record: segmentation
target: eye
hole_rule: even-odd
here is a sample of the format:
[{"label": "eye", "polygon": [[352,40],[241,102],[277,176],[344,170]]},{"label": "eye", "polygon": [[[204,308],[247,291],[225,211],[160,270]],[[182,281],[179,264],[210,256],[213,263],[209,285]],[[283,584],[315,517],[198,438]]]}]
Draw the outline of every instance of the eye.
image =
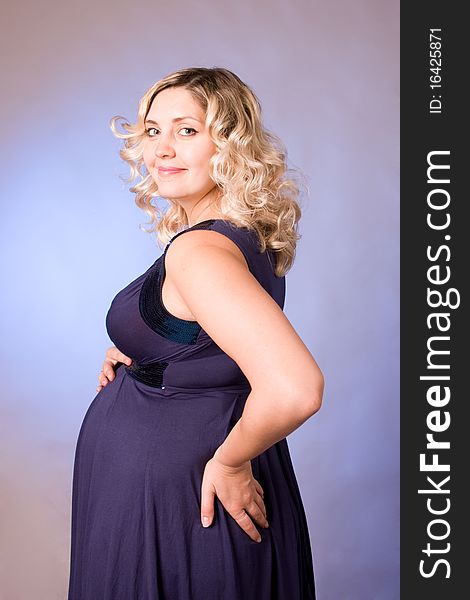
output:
[{"label": "eye", "polygon": [[154,132],[158,131],[155,127],[151,127],[146,129],[146,134],[150,137],[154,137],[156,134]]},{"label": "eye", "polygon": [[[185,127],[180,130],[181,131],[191,131],[195,133],[197,133],[197,132],[194,128],[186,127]],[[190,134],[192,135],[184,135],[184,137],[189,137],[195,134]]]}]

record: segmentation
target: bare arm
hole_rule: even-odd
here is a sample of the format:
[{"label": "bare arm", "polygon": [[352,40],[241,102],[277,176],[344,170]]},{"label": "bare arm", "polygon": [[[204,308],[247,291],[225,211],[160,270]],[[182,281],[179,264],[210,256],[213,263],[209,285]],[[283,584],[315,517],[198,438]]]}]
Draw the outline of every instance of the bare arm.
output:
[{"label": "bare arm", "polygon": [[247,399],[242,416],[215,454],[216,458],[227,466],[236,467],[253,458],[296,429],[320,408],[324,385],[323,375],[313,357],[278,305],[251,274],[238,247],[225,236],[213,231],[195,230],[177,238],[169,248],[166,257],[167,276],[194,317],[220,348],[236,362],[247,377],[252,389]]}]

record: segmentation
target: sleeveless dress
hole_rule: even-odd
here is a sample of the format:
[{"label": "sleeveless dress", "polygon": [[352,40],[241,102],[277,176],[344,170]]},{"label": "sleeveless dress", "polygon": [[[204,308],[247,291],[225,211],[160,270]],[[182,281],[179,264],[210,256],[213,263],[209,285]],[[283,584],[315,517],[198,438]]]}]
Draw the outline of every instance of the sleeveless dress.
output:
[{"label": "sleeveless dress", "polygon": [[221,219],[208,219],[176,234],[153,265],[114,297],[106,318],[107,333],[116,347],[134,361],[130,367],[119,363],[115,377],[94,398],[86,413],[78,435],[73,468],[69,600],[315,600],[313,567],[307,520],[285,437],[251,461],[253,474],[263,487],[269,527],[265,529],[254,523],[263,540],[258,543],[247,536],[215,496],[213,524],[204,529],[200,516],[200,490],[204,467],[240,417],[251,386],[238,365],[222,351],[197,322],[175,317],[163,307],[161,289],[165,274],[165,252],[175,237],[195,229],[210,229],[227,236],[240,248],[254,277],[283,309],[285,294],[285,278],[274,275],[274,253],[260,251],[256,233]]}]

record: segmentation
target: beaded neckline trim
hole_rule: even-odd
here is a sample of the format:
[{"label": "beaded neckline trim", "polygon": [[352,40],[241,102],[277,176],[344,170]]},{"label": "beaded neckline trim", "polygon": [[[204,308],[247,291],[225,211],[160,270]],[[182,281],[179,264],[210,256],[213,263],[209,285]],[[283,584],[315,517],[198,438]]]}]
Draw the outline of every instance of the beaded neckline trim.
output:
[{"label": "beaded neckline trim", "polygon": [[175,238],[187,231],[207,226],[222,219],[207,219],[175,234],[168,243],[163,253],[155,262],[143,283],[139,298],[139,310],[142,318],[148,327],[163,337],[181,344],[195,344],[202,328],[198,322],[180,318],[168,312],[163,303],[162,294],[162,289],[165,276],[165,255],[169,246]]}]

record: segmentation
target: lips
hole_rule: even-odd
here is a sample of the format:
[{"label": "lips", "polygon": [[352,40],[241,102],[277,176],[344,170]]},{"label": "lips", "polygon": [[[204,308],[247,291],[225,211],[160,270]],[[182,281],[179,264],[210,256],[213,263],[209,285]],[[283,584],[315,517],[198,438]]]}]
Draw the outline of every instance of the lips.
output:
[{"label": "lips", "polygon": [[172,168],[168,167],[168,168],[163,167],[159,167],[158,170],[159,173],[165,174],[178,173],[184,171],[185,169],[176,168]]}]

